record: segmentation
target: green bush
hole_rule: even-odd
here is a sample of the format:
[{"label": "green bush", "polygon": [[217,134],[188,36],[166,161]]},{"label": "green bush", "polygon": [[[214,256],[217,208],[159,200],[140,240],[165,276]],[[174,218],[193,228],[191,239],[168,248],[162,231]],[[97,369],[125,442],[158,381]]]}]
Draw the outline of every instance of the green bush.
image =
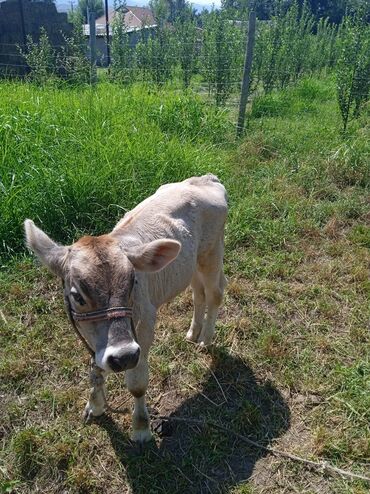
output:
[{"label": "green bush", "polygon": [[25,51],[21,50],[20,51],[30,69],[28,76],[28,78],[38,84],[44,84],[54,77],[57,73],[56,58],[56,52],[52,47],[45,29],[41,27],[40,34],[40,39],[38,43],[34,42],[30,35],[27,36],[27,42]]},{"label": "green bush", "polygon": [[279,93],[269,93],[269,94],[258,96],[254,98],[253,103],[251,116],[254,118],[260,118],[274,116],[282,116],[286,115],[289,111],[289,102],[285,96]]},{"label": "green bush", "polygon": [[181,71],[181,77],[184,88],[188,88],[190,84],[191,78],[197,66],[198,51],[197,26],[195,20],[192,18],[190,13],[186,11],[183,17],[177,19],[174,27],[175,31],[176,51]]},{"label": "green bush", "polygon": [[129,36],[126,30],[126,27],[124,23],[124,15],[122,11],[118,11],[112,23],[111,59],[110,76],[112,80],[126,84],[131,83],[135,80],[137,75],[136,72],[137,67],[136,64],[136,56],[134,48],[131,46]]},{"label": "green bush", "polygon": [[216,105],[219,106],[224,105],[230,95],[235,89],[239,87],[242,76],[242,65],[245,49],[244,50],[245,37],[244,30],[236,26],[230,21],[225,13],[217,11],[213,11],[204,17],[203,36],[201,58],[201,72],[208,86],[209,94],[213,95]]},{"label": "green bush", "polygon": [[363,16],[361,10],[352,17],[346,17],[343,22],[340,34],[340,54],[336,68],[337,84],[337,93],[339,106],[342,118],[343,130],[345,132],[351,117],[358,117],[362,107],[369,97],[370,87],[370,28]]},{"label": "green bush", "polygon": [[91,78],[91,65],[86,53],[87,49],[86,42],[82,30],[82,26],[78,21],[78,16],[71,35],[71,36],[65,38],[65,45],[61,47],[61,51],[57,54],[57,63],[60,75],[72,84],[85,84],[90,82]]}]

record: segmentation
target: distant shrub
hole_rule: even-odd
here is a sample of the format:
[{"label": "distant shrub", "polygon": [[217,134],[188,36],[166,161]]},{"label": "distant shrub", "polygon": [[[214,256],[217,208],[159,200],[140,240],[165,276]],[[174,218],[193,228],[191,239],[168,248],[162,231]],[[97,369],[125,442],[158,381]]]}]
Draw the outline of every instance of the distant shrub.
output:
[{"label": "distant shrub", "polygon": [[175,27],[175,32],[176,50],[180,65],[182,82],[185,88],[189,87],[192,74],[194,73],[197,63],[198,54],[197,45],[197,28],[195,20],[193,20],[189,12],[185,12],[184,16],[176,20]]},{"label": "distant shrub", "polygon": [[295,0],[287,11],[281,1],[277,3],[275,14],[269,22],[262,25],[258,32],[256,48],[256,64],[255,77],[262,82],[264,90],[268,93],[275,87],[284,88],[291,82],[297,80],[301,75],[309,70],[309,50],[313,40],[312,31],[314,24],[314,18],[306,3],[300,8]]},{"label": "distant shrub", "polygon": [[38,43],[34,42],[30,35],[27,36],[26,50],[19,49],[20,53],[24,58],[30,69],[28,77],[30,79],[38,84],[43,84],[55,76],[57,71],[56,68],[56,53],[50,43],[46,30],[42,27],[40,31],[40,39]]},{"label": "distant shrub", "polygon": [[303,99],[309,101],[319,101],[321,102],[333,99],[333,91],[332,86],[327,84],[325,80],[321,80],[314,78],[310,77],[306,77],[301,79],[292,91],[299,99]]},{"label": "distant shrub", "polygon": [[255,118],[282,116],[288,113],[289,109],[289,105],[287,100],[282,93],[275,93],[275,92],[255,97],[253,101],[252,113],[251,116]]},{"label": "distant shrub", "polygon": [[326,68],[331,68],[335,65],[338,55],[338,31],[336,26],[329,23],[328,18],[321,18],[316,25],[316,34],[311,37],[312,42],[310,48],[310,63],[312,71],[319,71]]},{"label": "distant shrub", "polygon": [[41,28],[39,42],[34,42],[31,36],[27,37],[26,51],[20,50],[20,52],[30,69],[28,76],[29,79],[38,84],[44,84],[59,77],[67,80],[73,83],[88,83],[90,80],[91,70],[89,61],[86,54],[86,45],[82,30],[81,23],[75,22],[71,37],[64,36],[65,44],[56,50],[52,46],[45,28]]},{"label": "distant shrub", "polygon": [[160,24],[156,29],[155,35],[149,39],[143,38],[136,47],[137,65],[141,72],[141,79],[149,81],[161,86],[171,79],[174,66],[176,62],[176,58],[174,55],[174,33],[168,26]]},{"label": "distant shrub", "polygon": [[112,33],[111,54],[112,58],[110,70],[110,77],[115,81],[121,82],[125,84],[132,83],[136,77],[136,57],[134,48],[131,46],[129,37],[124,22],[124,15],[122,11],[118,11],[112,23]]},{"label": "distant shrub", "polygon": [[242,64],[244,53],[245,31],[236,26],[229,20],[225,14],[214,10],[205,17],[203,29],[203,37],[201,59],[201,71],[204,78],[208,85],[209,93],[213,95],[217,106],[223,105],[241,80],[242,74]]},{"label": "distant shrub", "polygon": [[370,27],[367,23],[361,12],[357,12],[354,16],[345,18],[341,27],[340,46],[340,53],[336,69],[337,85],[337,95],[343,126],[343,131],[345,132],[351,117],[357,118],[365,101],[369,98],[370,86]]},{"label": "distant shrub", "polygon": [[316,22],[307,2],[295,1],[286,9],[286,2],[278,1],[275,5],[275,13],[268,22],[260,22],[257,26],[257,31],[253,72],[252,88],[256,89],[261,85],[267,94],[275,88],[285,88],[292,83],[296,83],[298,79],[305,75],[331,67],[335,64],[338,48],[336,27],[329,24],[328,20],[323,18]]},{"label": "distant shrub", "polygon": [[91,65],[86,52],[87,48],[82,29],[82,25],[77,19],[74,23],[74,28],[70,37],[65,37],[65,45],[61,47],[61,51],[57,56],[57,63],[60,75],[70,82],[77,84],[81,84],[90,82],[91,74]]}]

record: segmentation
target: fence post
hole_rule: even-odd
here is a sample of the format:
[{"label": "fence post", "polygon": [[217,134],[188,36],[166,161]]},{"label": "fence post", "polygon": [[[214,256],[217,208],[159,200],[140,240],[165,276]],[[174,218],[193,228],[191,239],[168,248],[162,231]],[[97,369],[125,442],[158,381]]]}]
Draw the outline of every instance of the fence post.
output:
[{"label": "fence post", "polygon": [[90,81],[93,85],[96,81],[96,29],[95,12],[91,11],[88,11],[89,29],[89,38],[90,58],[91,70]]},{"label": "fence post", "polygon": [[256,13],[253,11],[251,11],[249,16],[248,31],[248,39],[246,49],[243,77],[240,101],[238,121],[237,124],[237,137],[240,137],[243,131],[244,126],[246,106],[248,98],[249,92],[251,73],[255,40],[256,18]]},{"label": "fence post", "polygon": [[107,67],[109,68],[111,60],[110,59],[110,41],[109,22],[109,15],[108,4],[108,0],[105,0],[105,9],[106,29],[106,40],[107,60]]},{"label": "fence post", "polygon": [[18,0],[19,6],[19,11],[20,15],[22,39],[23,40],[24,50],[26,47],[27,41],[25,25],[24,13],[23,4],[23,0]]}]

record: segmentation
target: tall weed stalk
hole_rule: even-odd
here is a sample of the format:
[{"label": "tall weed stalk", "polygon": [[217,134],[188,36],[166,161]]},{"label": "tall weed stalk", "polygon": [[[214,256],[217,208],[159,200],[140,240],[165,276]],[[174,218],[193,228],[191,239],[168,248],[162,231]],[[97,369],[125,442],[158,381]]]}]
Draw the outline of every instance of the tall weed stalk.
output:
[{"label": "tall weed stalk", "polygon": [[365,21],[363,16],[358,12],[353,16],[349,16],[344,19],[341,31],[340,46],[340,53],[336,69],[337,91],[338,102],[342,119],[343,128],[343,132],[346,132],[351,117],[357,117],[360,113],[362,106],[369,96],[370,84],[370,28]]}]

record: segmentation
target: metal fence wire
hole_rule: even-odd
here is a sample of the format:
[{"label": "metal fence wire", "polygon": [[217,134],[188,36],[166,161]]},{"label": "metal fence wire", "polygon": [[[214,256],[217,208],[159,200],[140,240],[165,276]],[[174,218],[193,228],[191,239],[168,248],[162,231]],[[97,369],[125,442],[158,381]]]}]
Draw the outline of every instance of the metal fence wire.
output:
[{"label": "metal fence wire", "polygon": [[[95,13],[88,12],[89,28],[84,31],[90,33],[86,37],[81,26],[71,29],[68,34],[59,33],[58,38],[42,27],[36,37],[27,32],[27,24],[23,10],[23,0],[17,0],[18,12],[18,42],[14,42],[0,33],[0,75],[5,78],[18,77],[34,81],[41,84],[52,78],[75,84],[94,84],[100,80],[108,79],[125,85],[140,83],[161,87],[170,86],[178,90],[195,91],[219,106],[235,107],[233,115],[237,121],[237,135],[242,134],[247,103],[250,97],[284,88],[295,83],[303,76],[331,71],[340,64],[346,44],[346,30],[353,29],[346,19],[339,29],[323,21],[314,26],[312,14],[302,12],[301,18],[294,18],[289,9],[284,18],[277,18],[270,21],[257,21],[255,13],[250,11],[248,22],[239,22],[225,18],[225,14],[209,13],[200,29],[191,19],[187,24],[158,26],[149,36],[139,32],[134,39],[123,25],[113,24],[110,37],[97,35]],[[365,67],[361,70],[361,53],[357,53],[357,68],[353,73],[350,83],[356,90],[356,97],[366,99],[369,93],[369,62],[362,62]],[[357,33],[361,49],[365,53],[370,44],[366,39],[370,27],[365,25]]]}]

